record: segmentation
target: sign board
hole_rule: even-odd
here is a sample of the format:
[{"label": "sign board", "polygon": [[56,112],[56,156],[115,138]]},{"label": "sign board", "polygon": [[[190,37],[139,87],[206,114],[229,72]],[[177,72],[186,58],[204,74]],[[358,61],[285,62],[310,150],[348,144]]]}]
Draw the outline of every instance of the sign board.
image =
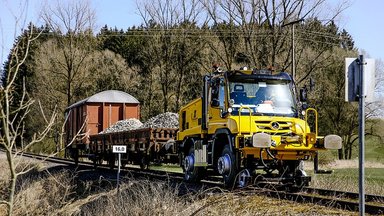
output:
[{"label": "sign board", "polygon": [[127,150],[125,145],[113,145],[113,153],[126,153],[126,149]]},{"label": "sign board", "polygon": [[[345,58],[345,101],[350,102],[359,101],[358,97],[359,95],[359,85],[360,79],[359,74],[360,66],[358,58]],[[366,97],[366,102],[374,102],[375,78],[375,59],[365,59],[364,72],[364,94]]]}]

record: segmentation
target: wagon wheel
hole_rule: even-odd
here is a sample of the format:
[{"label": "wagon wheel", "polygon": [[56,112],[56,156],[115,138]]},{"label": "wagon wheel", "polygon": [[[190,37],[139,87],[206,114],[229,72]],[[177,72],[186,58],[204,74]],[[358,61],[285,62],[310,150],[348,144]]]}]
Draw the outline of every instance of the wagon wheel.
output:
[{"label": "wagon wheel", "polygon": [[140,167],[142,170],[145,170],[149,168],[149,162],[148,158],[146,154],[142,153],[140,157],[140,163],[139,161]]},{"label": "wagon wheel", "polygon": [[99,167],[97,166],[100,165],[102,164],[102,159],[97,157],[96,155],[94,159],[92,159],[92,160],[94,167],[95,168]]},{"label": "wagon wheel", "polygon": [[111,153],[110,152],[108,159],[108,165],[110,169],[113,169],[115,166],[115,154]]},{"label": "wagon wheel", "polygon": [[73,148],[71,150],[71,156],[74,160],[76,166],[78,166],[79,160],[79,150],[76,148],[77,149]]}]

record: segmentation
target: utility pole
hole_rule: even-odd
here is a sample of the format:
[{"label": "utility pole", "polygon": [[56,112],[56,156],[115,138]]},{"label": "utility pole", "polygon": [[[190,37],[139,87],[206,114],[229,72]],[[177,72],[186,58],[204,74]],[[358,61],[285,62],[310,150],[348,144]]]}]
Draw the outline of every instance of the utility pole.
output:
[{"label": "utility pole", "polygon": [[366,94],[364,90],[364,66],[366,63],[364,58],[363,55],[360,55],[358,60],[359,68],[359,82],[360,80],[359,87],[359,96],[358,94],[359,100],[359,215],[361,216],[365,214],[365,190],[364,186],[365,172],[364,164],[365,156],[365,109],[364,111],[365,105],[365,94]]},{"label": "utility pole", "polygon": [[287,26],[292,25],[292,29],[291,34],[292,32],[291,39],[292,48],[291,53],[292,63],[291,67],[292,69],[291,74],[294,81],[295,79],[295,73],[296,75],[295,68],[295,24],[299,23],[300,22],[304,21],[304,19],[301,19],[297,20],[287,23],[281,26],[283,27]]},{"label": "utility pole", "polygon": [[359,58],[345,58],[345,69],[346,75],[345,90],[345,101],[350,102],[359,102],[359,107],[358,111],[359,117],[358,121],[359,121],[358,135],[359,143],[359,211],[359,215],[364,215],[365,213],[365,168],[365,102],[374,102],[375,100],[374,96],[375,76],[375,59],[367,59],[362,55],[360,55]]}]

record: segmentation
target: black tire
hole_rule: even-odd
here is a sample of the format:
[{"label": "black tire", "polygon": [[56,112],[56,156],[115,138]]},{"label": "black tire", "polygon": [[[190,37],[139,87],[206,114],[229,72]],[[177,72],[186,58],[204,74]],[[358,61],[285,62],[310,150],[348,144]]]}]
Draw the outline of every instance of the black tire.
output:
[{"label": "black tire", "polygon": [[74,147],[72,150],[71,148],[72,159],[73,157],[76,166],[78,166],[79,162],[79,151],[76,147],[76,150]]},{"label": "black tire", "polygon": [[97,168],[100,164],[101,166],[103,159],[98,156],[94,156],[96,157],[92,159],[94,167],[95,168]]},{"label": "black tire", "polygon": [[222,157],[226,155],[229,156],[230,160],[230,169],[228,173],[221,175],[223,176],[224,186],[228,188],[230,188],[234,186],[234,183],[236,179],[237,173],[238,175],[238,170],[236,166],[235,156],[234,152],[232,152],[229,145],[226,145],[223,150],[221,155]]},{"label": "black tire", "polygon": [[[192,170],[187,170],[186,171],[185,166],[183,166],[184,176],[184,180],[188,182],[199,182],[202,178],[205,172],[203,171],[206,170],[202,167],[196,167],[194,166]],[[191,146],[188,152],[188,155],[185,156],[183,164],[185,163],[185,159],[187,156],[193,157],[193,161],[194,159],[194,150],[193,146]]]},{"label": "black tire", "polygon": [[115,166],[115,154],[114,153],[110,153],[109,156],[108,164],[110,169],[113,169]]},{"label": "black tire", "polygon": [[98,166],[97,159],[95,158],[92,160],[94,168],[96,169]]}]

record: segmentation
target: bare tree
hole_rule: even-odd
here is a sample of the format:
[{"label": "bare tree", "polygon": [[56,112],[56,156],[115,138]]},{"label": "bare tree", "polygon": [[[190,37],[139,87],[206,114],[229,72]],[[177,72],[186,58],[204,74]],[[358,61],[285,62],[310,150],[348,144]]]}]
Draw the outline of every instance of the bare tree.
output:
[{"label": "bare tree", "polygon": [[[289,26],[283,28],[283,25],[296,20],[303,19],[311,19],[314,17],[321,17],[327,20],[334,20],[345,8],[344,4],[339,4],[331,14],[326,14],[325,11],[331,11],[325,8],[326,2],[323,0],[295,0],[291,1],[279,0],[253,0],[249,1],[237,0],[217,0],[211,1],[205,0],[201,0],[209,16],[214,24],[224,23],[235,27],[226,30],[237,33],[237,37],[241,38],[241,43],[237,43],[237,49],[248,64],[259,68],[273,66],[285,70],[292,64],[291,57],[292,49],[290,29]],[[225,50],[232,50],[230,42],[221,40]],[[232,58],[225,64],[230,65]],[[228,54],[226,51],[222,53]],[[299,64],[298,61],[294,64]],[[222,59],[229,59],[227,57]]]},{"label": "bare tree", "polygon": [[53,56],[48,56],[52,64],[56,66],[58,70],[50,71],[50,73],[56,73],[56,76],[65,83],[66,98],[67,106],[69,106],[74,100],[74,93],[79,86],[75,86],[74,82],[77,82],[84,72],[84,69],[87,56],[92,52],[92,31],[94,27],[95,17],[95,13],[88,1],[57,1],[57,4],[53,6],[49,5],[43,9],[42,17],[46,24],[53,32],[56,36],[54,41],[57,45],[57,49],[56,51],[60,53],[56,58]]},{"label": "bare tree", "polygon": [[[197,0],[188,1],[186,0],[179,1],[169,0],[164,1],[156,0],[150,0],[143,3],[140,7],[140,12],[151,38],[149,48],[147,54],[153,58],[156,58],[152,72],[158,75],[160,82],[159,86],[162,93],[163,103],[163,112],[167,112],[173,107],[173,111],[177,111],[180,106],[182,93],[185,82],[185,78],[189,72],[197,71],[187,67],[190,67],[192,63],[205,46],[197,37],[200,32],[197,24],[201,18],[201,6]],[[200,75],[199,72],[194,75]]]},{"label": "bare tree", "polygon": [[23,136],[24,130],[23,122],[28,114],[32,105],[35,101],[33,99],[29,98],[25,89],[25,82],[23,79],[23,90],[21,98],[19,101],[13,101],[14,99],[16,80],[19,75],[20,68],[24,63],[29,54],[29,50],[31,43],[37,39],[40,34],[35,35],[33,25],[30,25],[28,33],[26,37],[16,41],[16,43],[10,54],[5,82],[0,90],[0,121],[1,126],[0,135],[0,146],[3,147],[6,153],[10,175],[9,192],[7,201],[0,201],[0,203],[8,205],[8,215],[12,215],[13,211],[14,199],[17,177],[29,171],[32,168],[25,168],[20,171],[15,169],[18,167],[17,158],[36,143],[41,142],[50,130],[56,117],[55,111],[48,119],[45,116],[43,111],[42,114],[46,120],[46,126],[38,133],[33,135],[32,139],[28,143],[20,142],[20,140]]}]

